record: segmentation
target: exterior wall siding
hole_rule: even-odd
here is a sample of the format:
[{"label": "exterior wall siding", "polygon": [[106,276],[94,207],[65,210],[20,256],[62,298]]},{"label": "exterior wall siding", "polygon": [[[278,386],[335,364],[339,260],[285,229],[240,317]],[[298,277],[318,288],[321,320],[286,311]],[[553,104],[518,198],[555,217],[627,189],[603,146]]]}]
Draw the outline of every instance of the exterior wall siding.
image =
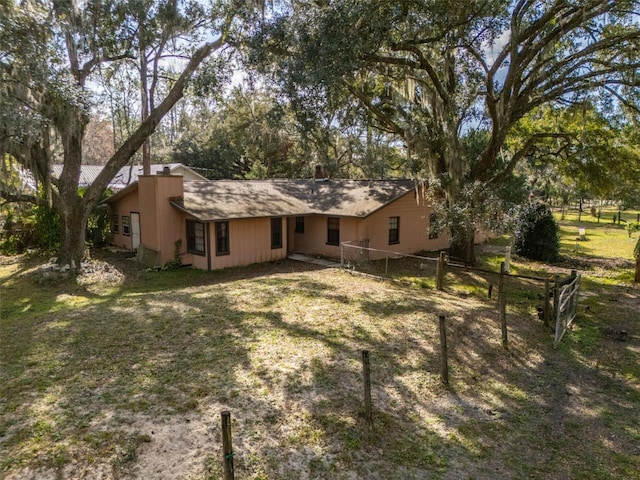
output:
[{"label": "exterior wall siding", "polygon": [[[422,251],[431,251],[449,248],[449,235],[441,231],[437,239],[429,239],[429,217],[432,209],[422,201],[417,202],[413,192],[409,192],[399,199],[364,219],[364,238],[369,239],[369,248],[391,251],[402,253],[416,253]],[[399,217],[399,243],[389,245],[389,217]],[[371,252],[370,259],[383,258],[385,254],[378,254]]]},{"label": "exterior wall siding", "polygon": [[[340,258],[340,245],[329,245],[327,242],[328,238],[328,218],[333,216],[327,215],[310,215],[305,218],[305,229],[304,234],[294,234],[295,240],[295,252],[332,258]],[[340,242],[359,239],[361,237],[362,223],[361,219],[349,217],[336,217],[340,219]]]},{"label": "exterior wall siding", "polygon": [[[416,253],[422,251],[430,251],[448,248],[449,244],[449,235],[442,231],[437,239],[428,239],[429,219],[431,208],[422,202],[417,203],[413,192],[410,192],[366,218],[340,217],[340,242],[369,240],[369,247],[374,249],[406,253]],[[294,251],[298,253],[325,256],[331,258],[340,258],[340,246],[327,245],[327,215],[310,215],[305,218],[305,234],[294,234],[294,226],[290,226],[290,234],[294,239]],[[399,242],[389,246],[389,217],[399,217]],[[371,252],[370,259],[384,258],[384,253]],[[295,224],[293,216],[290,223]]]},{"label": "exterior wall siding", "polygon": [[111,215],[118,215],[118,233],[113,233],[112,240],[113,245],[123,249],[131,251],[132,249],[132,242],[131,235],[123,235],[122,220],[122,216],[131,216],[131,212],[139,212],[138,190],[135,190],[118,201],[116,205],[111,205]]},{"label": "exterior wall siding", "polygon": [[[229,220],[229,254],[216,256],[215,222],[209,222],[204,226],[207,232],[207,255],[210,255],[211,270],[216,269],[247,265],[284,259],[287,255],[287,226],[286,217],[282,217],[282,247],[271,249],[271,218],[241,219]],[[206,256],[192,254],[193,266],[197,268],[208,269],[209,261]]]},{"label": "exterior wall siding", "polygon": [[183,193],[183,178],[179,176],[139,176],[139,201],[140,211],[141,245],[160,253],[158,260],[161,266],[174,259],[178,241],[180,245],[179,254],[186,254],[186,229],[184,215],[169,204],[169,198],[181,197]]}]

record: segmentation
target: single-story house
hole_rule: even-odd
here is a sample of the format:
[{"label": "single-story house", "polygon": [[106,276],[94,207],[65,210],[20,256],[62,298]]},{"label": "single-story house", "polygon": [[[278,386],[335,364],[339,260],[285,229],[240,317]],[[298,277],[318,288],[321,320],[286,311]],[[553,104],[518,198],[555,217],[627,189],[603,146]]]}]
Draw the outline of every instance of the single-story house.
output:
[{"label": "single-story house", "polygon": [[[181,176],[160,174],[138,177],[138,181],[117,192],[106,200],[112,212],[113,243],[122,248],[138,252],[138,256],[145,264],[162,265],[177,258],[184,264],[208,270],[282,259],[293,253],[340,258],[342,242],[359,242],[373,249],[407,253],[448,248],[449,235],[429,233],[432,212],[412,180],[243,180],[187,181]],[[371,252],[374,259],[377,252]]]}]

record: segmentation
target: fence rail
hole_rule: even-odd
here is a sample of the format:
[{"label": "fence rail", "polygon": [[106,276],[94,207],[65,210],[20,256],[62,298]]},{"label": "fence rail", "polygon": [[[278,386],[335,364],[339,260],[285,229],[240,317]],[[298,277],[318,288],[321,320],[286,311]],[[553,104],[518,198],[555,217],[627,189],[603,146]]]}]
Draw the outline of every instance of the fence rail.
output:
[{"label": "fence rail", "polygon": [[578,273],[571,277],[571,281],[556,289],[557,295],[556,307],[554,313],[556,320],[554,343],[556,349],[559,343],[567,329],[575,318],[577,313],[581,277]]}]

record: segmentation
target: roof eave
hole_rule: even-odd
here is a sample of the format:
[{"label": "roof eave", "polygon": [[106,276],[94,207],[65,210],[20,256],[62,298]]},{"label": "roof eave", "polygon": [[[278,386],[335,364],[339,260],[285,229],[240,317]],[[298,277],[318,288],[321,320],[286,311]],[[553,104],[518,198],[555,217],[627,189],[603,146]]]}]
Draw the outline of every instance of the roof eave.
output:
[{"label": "roof eave", "polygon": [[103,200],[99,202],[99,204],[108,203],[112,203],[118,200],[132,192],[138,189],[138,181],[132,183]]}]

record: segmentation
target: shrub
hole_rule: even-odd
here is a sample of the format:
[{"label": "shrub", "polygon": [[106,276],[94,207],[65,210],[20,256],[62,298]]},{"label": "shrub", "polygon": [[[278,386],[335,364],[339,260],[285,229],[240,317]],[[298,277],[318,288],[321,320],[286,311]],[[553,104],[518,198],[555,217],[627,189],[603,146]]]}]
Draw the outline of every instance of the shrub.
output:
[{"label": "shrub", "polygon": [[52,252],[58,247],[60,240],[60,222],[58,214],[44,204],[26,206],[20,214],[14,218],[14,216],[9,217],[5,223],[5,230],[0,246],[0,253],[9,254],[23,253],[26,249],[37,249],[43,252]]},{"label": "shrub", "polygon": [[626,227],[629,239],[630,238],[631,238],[633,232],[640,231],[640,222],[631,222],[631,221],[627,223]]},{"label": "shrub", "polygon": [[553,216],[549,207],[543,204],[531,203],[523,207],[516,219],[514,235],[514,249],[515,253],[529,259],[550,262],[556,261],[559,257],[559,227]]}]

